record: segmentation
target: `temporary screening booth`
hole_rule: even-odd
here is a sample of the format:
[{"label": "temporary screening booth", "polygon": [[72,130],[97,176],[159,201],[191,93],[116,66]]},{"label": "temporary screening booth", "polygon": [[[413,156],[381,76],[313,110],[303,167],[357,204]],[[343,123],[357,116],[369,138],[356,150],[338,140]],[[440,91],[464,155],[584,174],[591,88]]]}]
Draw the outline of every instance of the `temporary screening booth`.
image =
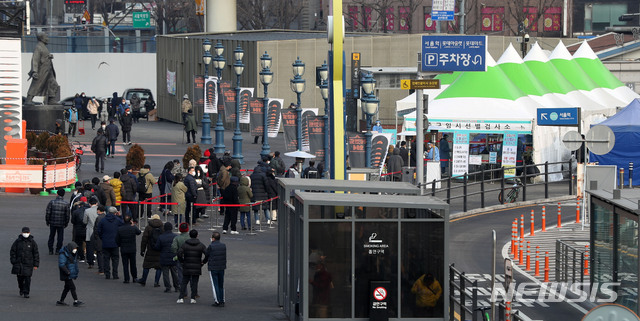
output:
[{"label": "temporary screening booth", "polygon": [[[536,113],[539,108],[581,107],[581,132],[586,132],[590,126],[615,113],[617,107],[626,106],[632,99],[640,97],[612,75],[597,57],[585,41],[572,56],[561,41],[549,56],[535,43],[523,60],[513,46],[509,46],[497,63],[487,53],[487,71],[455,73],[446,78],[446,89],[429,95],[428,116],[430,124],[446,128],[443,132],[451,132],[450,139],[453,144],[452,153],[458,152],[458,158],[453,154],[453,169],[461,173],[467,170],[473,151],[468,149],[469,142],[478,141],[474,136],[490,128],[486,134],[492,136],[484,141],[490,153],[492,144],[498,152],[497,161],[504,166],[504,161],[521,162],[521,157],[511,161],[511,156],[505,157],[503,151],[513,151],[513,140],[504,137],[516,135],[517,146],[527,147],[531,143],[530,149],[534,163],[566,161],[571,153],[561,144],[563,133],[576,128],[564,127],[545,127],[537,126]],[[396,105],[399,114],[415,105],[415,97],[398,101]],[[414,110],[404,116],[403,131],[409,131],[416,119]],[[558,173],[560,164],[550,166],[550,171]],[[559,174],[552,174],[550,180],[560,180]],[[527,150],[518,149],[521,155]]]},{"label": "temporary screening booth", "polygon": [[[429,196],[419,196],[413,190],[401,188],[406,183],[380,182],[369,182],[368,192],[364,192],[356,185],[364,182],[332,181],[341,192],[308,192],[317,186],[305,187],[301,181],[279,180],[279,276],[279,300],[289,320],[337,320],[373,318],[380,316],[401,320],[410,319],[444,320],[448,309],[448,234],[449,206],[445,202]],[[419,279],[425,279],[427,274],[432,275],[434,280],[430,287],[440,294],[433,309],[416,308],[416,296],[411,290]],[[413,195],[401,194],[407,191]],[[391,186],[401,187],[395,190]]]}]

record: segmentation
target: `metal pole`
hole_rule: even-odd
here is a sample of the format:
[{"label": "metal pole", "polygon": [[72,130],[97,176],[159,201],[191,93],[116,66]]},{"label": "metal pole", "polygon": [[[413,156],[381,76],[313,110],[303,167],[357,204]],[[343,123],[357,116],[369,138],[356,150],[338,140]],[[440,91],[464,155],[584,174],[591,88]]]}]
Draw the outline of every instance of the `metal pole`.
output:
[{"label": "metal pole", "polygon": [[[329,107],[328,98],[324,100],[324,106],[325,110],[323,118],[324,122],[324,127],[325,131],[324,136],[324,171],[323,176],[326,180],[330,178],[330,173],[329,169],[330,165],[330,150],[329,133],[330,129],[329,122]],[[329,86],[328,85],[325,80],[325,86]]]},{"label": "metal pole", "polygon": [[366,115],[367,131],[365,134],[365,167],[370,169],[371,165],[371,140],[372,138],[371,125],[372,119],[371,121],[372,116],[370,115]]},{"label": "metal pole", "polygon": [[[423,125],[424,114],[423,103],[423,89],[418,89],[414,92],[416,92],[416,158],[416,175],[417,183],[420,188],[421,196],[423,191],[424,175],[424,131],[425,129]],[[421,64],[421,56],[422,55],[418,54],[418,65],[417,80],[424,79],[419,71]]]},{"label": "metal pole", "polygon": [[302,121],[301,116],[302,118],[301,98],[300,100],[301,93],[296,93],[297,98],[296,115],[296,132],[297,146],[297,150],[302,151]]},{"label": "metal pole", "polygon": [[[205,113],[203,109],[203,116],[201,121],[202,127],[201,144],[211,144],[212,140],[210,132],[211,123],[209,113]],[[204,79],[205,83],[209,75],[208,70],[209,72],[209,64],[205,62],[204,75]],[[210,52],[208,49],[205,53],[205,57],[208,56],[210,61]],[[205,41],[209,41],[207,38]],[[138,31],[140,30],[135,30]]]},{"label": "metal pole", "polygon": [[[493,294],[495,290],[496,274],[496,259],[497,247],[496,249],[497,238],[496,231],[492,229],[492,243],[493,247],[492,256],[492,288],[491,293]],[[495,320],[496,311],[495,306],[495,301],[491,299],[491,311],[492,315],[491,320]]]},{"label": "metal pole", "polygon": [[[241,74],[237,74],[237,81],[235,91],[236,89],[236,103],[235,110],[236,114],[235,121],[235,128],[233,138],[232,137],[233,143],[233,154],[232,158],[239,160],[241,164],[243,163],[242,146],[242,140],[243,142],[242,134],[240,128],[240,121],[239,123],[240,115],[240,94],[241,90],[240,86]],[[235,64],[241,64],[242,62],[238,59]]]},{"label": "metal pole", "polygon": [[[214,153],[224,153],[225,148],[224,139],[224,131],[225,131],[222,120],[222,114],[219,108],[218,110],[216,127],[215,128],[216,142],[214,146]],[[220,91],[221,73],[223,71],[220,69],[216,69],[218,79],[217,86],[217,92],[219,95]]]},{"label": "metal pole", "polygon": [[269,156],[270,152],[270,146],[268,140],[268,100],[269,102],[268,95],[268,84],[263,84],[264,88],[263,109],[263,142],[262,147],[261,156]]}]

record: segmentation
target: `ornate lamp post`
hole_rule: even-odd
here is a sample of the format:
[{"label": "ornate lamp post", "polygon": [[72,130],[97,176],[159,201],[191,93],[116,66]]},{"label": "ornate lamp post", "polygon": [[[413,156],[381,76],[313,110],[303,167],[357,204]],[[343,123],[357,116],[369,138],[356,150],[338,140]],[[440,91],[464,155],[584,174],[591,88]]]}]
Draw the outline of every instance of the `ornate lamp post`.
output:
[{"label": "ornate lamp post", "polygon": [[324,171],[323,176],[325,179],[329,179],[330,152],[329,141],[329,133],[330,129],[329,122],[329,105],[328,101],[329,97],[328,76],[329,72],[328,67],[325,61],[322,65],[319,70],[320,78],[321,78],[320,91],[322,97],[324,101],[324,115],[323,117],[324,123]]},{"label": "ornate lamp post", "polygon": [[237,76],[236,93],[236,110],[235,129],[233,137],[233,152],[232,159],[238,159],[243,164],[242,145],[243,140],[240,128],[239,117],[240,119],[240,82],[244,67],[242,60],[244,53],[243,49],[239,45],[234,51],[235,62],[233,65],[234,71]]},{"label": "ornate lamp post", "polygon": [[[209,113],[203,112],[203,116],[201,121],[202,125],[202,129],[201,144],[211,144],[212,140],[210,135],[210,131],[211,123]],[[210,50],[212,45],[210,39],[205,39],[203,42],[202,47],[204,51],[203,60],[205,67],[204,74],[205,80],[209,76],[208,72],[209,66],[212,60],[212,58]]]},{"label": "ornate lamp post", "polygon": [[[223,56],[224,51],[224,47],[219,41],[214,48],[216,54],[213,60],[213,65],[216,70],[217,76],[218,77],[217,92],[220,93],[220,85],[222,70],[224,69],[226,62],[225,58]],[[225,149],[224,138],[224,127],[220,110],[218,110],[216,128],[215,126],[216,141],[214,147],[214,153],[224,153]]]},{"label": "ornate lamp post", "polygon": [[260,73],[260,80],[264,87],[263,108],[263,143],[262,147],[261,156],[268,156],[270,153],[270,146],[268,142],[268,113],[269,109],[268,102],[268,86],[273,80],[273,74],[270,70],[272,59],[265,50],[264,56],[263,54],[260,59],[262,71]]},{"label": "ornate lamp post", "polygon": [[300,97],[301,93],[303,93],[305,89],[306,81],[302,77],[305,71],[305,65],[298,57],[292,65],[294,78],[290,80],[291,89],[296,93],[297,97],[297,104],[296,108],[297,118],[296,124],[297,134],[296,136],[297,140],[297,150],[302,150],[302,122],[301,117],[302,113]]},{"label": "ornate lamp post", "polygon": [[376,81],[371,74],[366,74],[361,81],[361,85],[363,90],[363,94],[361,100],[361,104],[362,112],[366,115],[367,127],[367,131],[365,134],[366,145],[365,146],[365,167],[371,167],[371,141],[372,135],[371,131],[372,121],[372,116],[376,114],[378,109],[379,104],[379,100],[374,96],[375,85]]}]

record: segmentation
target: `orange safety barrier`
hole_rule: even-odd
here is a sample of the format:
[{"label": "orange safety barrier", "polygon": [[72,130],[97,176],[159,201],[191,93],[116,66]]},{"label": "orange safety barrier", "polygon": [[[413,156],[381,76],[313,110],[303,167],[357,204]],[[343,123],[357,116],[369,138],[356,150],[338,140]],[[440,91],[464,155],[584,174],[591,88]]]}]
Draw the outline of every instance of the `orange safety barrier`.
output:
[{"label": "orange safety barrier", "polygon": [[529,271],[531,270],[530,259],[530,241],[527,241],[527,251],[526,262],[526,266],[525,271]]},{"label": "orange safety barrier", "polygon": [[562,227],[561,220],[561,204],[562,203],[558,202],[557,219],[557,228],[561,228]]},{"label": "orange safety barrier", "polygon": [[542,206],[542,227],[541,231],[543,232],[546,231],[546,206]]},{"label": "orange safety barrier", "polygon": [[576,219],[575,223],[580,223],[580,202],[582,201],[578,200],[577,199],[576,206]]},{"label": "orange safety barrier", "polygon": [[585,245],[586,250],[585,252],[584,269],[584,275],[587,276],[589,275],[589,245]]},{"label": "orange safety barrier", "polygon": [[521,215],[520,222],[520,238],[523,239],[524,239],[524,215]]},{"label": "orange safety barrier", "polygon": [[544,282],[549,282],[549,256],[548,258],[549,252],[545,252],[545,265],[544,274],[545,272],[544,278]]},{"label": "orange safety barrier", "polygon": [[517,236],[517,220],[513,220],[515,221],[512,223],[511,245],[511,254],[514,255],[516,250],[517,250],[516,240]]},{"label": "orange safety barrier", "polygon": [[524,261],[524,238],[520,239],[520,243],[519,258],[519,264],[522,265],[523,265]]},{"label": "orange safety barrier", "polygon": [[535,266],[535,272],[534,276],[540,276],[539,265],[539,246],[536,246]]},{"label": "orange safety barrier", "polygon": [[534,227],[534,211],[532,208],[531,212],[530,221],[530,236],[535,236]]}]

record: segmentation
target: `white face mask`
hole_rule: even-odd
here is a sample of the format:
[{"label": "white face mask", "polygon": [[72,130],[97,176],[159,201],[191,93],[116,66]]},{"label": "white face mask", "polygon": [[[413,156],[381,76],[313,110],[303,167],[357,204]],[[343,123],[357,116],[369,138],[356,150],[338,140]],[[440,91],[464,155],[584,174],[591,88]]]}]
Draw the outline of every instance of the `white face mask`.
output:
[{"label": "white face mask", "polygon": [[27,238],[30,236],[30,233],[22,233],[22,237]]},{"label": "white face mask", "polygon": [[192,171],[188,173],[190,174],[188,175],[195,176],[195,171]]},{"label": "white face mask", "polygon": [[77,249],[73,249],[72,252],[74,254],[76,254],[77,253]]},{"label": "white face mask", "polygon": [[104,131],[106,129],[106,125],[101,125],[101,127]]}]

